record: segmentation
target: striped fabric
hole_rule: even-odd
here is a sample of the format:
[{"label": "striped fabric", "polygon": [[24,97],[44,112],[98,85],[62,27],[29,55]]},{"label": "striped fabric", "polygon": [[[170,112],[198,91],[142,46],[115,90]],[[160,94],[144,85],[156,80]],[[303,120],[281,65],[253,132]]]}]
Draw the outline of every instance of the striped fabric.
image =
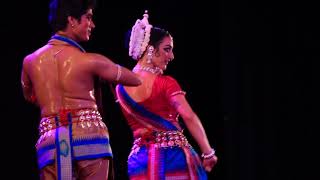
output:
[{"label": "striped fabric", "polygon": [[48,165],[55,164],[57,167],[58,179],[71,179],[72,175],[72,160],[86,160],[105,157],[113,157],[111,147],[109,141],[109,136],[107,128],[102,121],[99,123],[103,123],[103,126],[93,125],[89,127],[83,128],[80,123],[71,123],[72,118],[70,115],[68,118],[70,122],[65,126],[60,126],[45,133],[41,135],[36,145],[38,161],[38,165],[39,169],[41,169]]},{"label": "striped fabric", "polygon": [[[143,179],[154,180],[167,180],[171,179],[178,180],[203,180],[207,179],[207,175],[202,165],[199,157],[195,151],[191,146],[186,146],[162,147],[156,146],[155,141],[151,141],[148,143],[140,146],[138,151],[132,151],[128,158],[128,173],[131,180],[139,180]],[[135,102],[126,92],[122,85],[118,85],[116,89],[117,96],[122,108],[132,116],[140,123],[149,128],[151,128],[157,131],[170,131],[179,130],[171,122],[147,110],[142,106]]]}]

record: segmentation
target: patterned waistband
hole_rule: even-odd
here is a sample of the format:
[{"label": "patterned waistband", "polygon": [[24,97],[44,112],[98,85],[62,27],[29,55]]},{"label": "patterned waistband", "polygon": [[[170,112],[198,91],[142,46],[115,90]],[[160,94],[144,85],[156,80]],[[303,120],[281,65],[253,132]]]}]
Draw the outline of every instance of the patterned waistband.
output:
[{"label": "patterned waistband", "polygon": [[70,124],[69,119],[68,121],[68,116],[71,116],[71,123],[75,123],[79,124],[82,128],[89,128],[94,125],[97,126],[105,127],[105,125],[102,121],[102,118],[98,110],[94,109],[86,109],[68,110],[64,109],[59,112],[60,113],[52,116],[42,117],[42,118],[39,125],[39,131],[40,135],[42,135],[51,130],[61,126],[65,126]]},{"label": "patterned waistband", "polygon": [[134,150],[134,148],[142,146],[142,145],[155,144],[155,147],[160,148],[165,148],[177,146],[181,147],[184,146],[190,146],[186,138],[181,131],[163,131],[161,132],[155,132],[151,134],[153,135],[146,137],[142,137],[135,139],[133,147]]}]

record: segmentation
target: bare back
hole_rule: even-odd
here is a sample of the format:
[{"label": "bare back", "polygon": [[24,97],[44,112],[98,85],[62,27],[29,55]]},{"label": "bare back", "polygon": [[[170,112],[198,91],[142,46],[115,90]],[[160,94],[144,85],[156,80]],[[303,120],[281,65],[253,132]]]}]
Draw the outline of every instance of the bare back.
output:
[{"label": "bare back", "polygon": [[125,88],[127,92],[130,96],[132,98],[137,102],[141,102],[144,101],[149,98],[152,92],[153,86],[156,76],[157,75],[146,73],[148,72],[138,72],[140,73],[136,73],[141,77],[139,78],[144,79],[143,83],[139,86],[133,87],[126,86]]},{"label": "bare back", "polygon": [[42,116],[46,115],[55,114],[62,108],[74,109],[79,108],[96,108],[96,104],[94,96],[93,79],[93,74],[90,68],[91,68],[89,60],[86,54],[71,46],[55,44],[56,45],[47,45],[28,56],[25,60],[24,67],[30,79],[39,105],[41,109]]}]

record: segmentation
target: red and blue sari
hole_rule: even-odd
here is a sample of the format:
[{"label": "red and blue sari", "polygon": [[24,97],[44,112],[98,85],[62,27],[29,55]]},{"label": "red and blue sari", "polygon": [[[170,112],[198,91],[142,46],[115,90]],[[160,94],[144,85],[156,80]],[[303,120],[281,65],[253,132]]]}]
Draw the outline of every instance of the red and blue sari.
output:
[{"label": "red and blue sari", "polygon": [[[122,109],[127,117],[129,116],[142,126],[153,131],[146,136],[136,137],[132,150],[128,158],[128,174],[131,180],[139,179],[166,180],[170,179],[189,180],[202,180],[207,179],[207,175],[201,163],[199,156],[186,140],[181,129],[177,127],[170,121],[148,110],[143,106],[133,100],[127,93],[122,85],[118,85],[116,88],[117,97]],[[175,136],[177,140],[170,141],[170,139],[175,139]],[[157,138],[159,134],[162,138]],[[161,135],[165,134],[167,136],[162,136]]]}]

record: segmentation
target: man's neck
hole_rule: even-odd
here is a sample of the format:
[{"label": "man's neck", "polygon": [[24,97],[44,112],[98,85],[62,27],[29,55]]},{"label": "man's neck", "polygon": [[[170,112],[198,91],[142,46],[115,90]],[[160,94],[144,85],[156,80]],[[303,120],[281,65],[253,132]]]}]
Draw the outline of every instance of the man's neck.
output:
[{"label": "man's neck", "polygon": [[62,36],[70,39],[78,43],[79,42],[76,37],[72,34],[66,31],[60,31],[56,32],[56,35]]},{"label": "man's neck", "polygon": [[50,41],[49,42],[52,40],[57,40],[62,41],[79,49],[80,51],[85,52],[85,51],[82,46],[72,39],[63,35],[56,33],[56,34],[52,36]]}]

